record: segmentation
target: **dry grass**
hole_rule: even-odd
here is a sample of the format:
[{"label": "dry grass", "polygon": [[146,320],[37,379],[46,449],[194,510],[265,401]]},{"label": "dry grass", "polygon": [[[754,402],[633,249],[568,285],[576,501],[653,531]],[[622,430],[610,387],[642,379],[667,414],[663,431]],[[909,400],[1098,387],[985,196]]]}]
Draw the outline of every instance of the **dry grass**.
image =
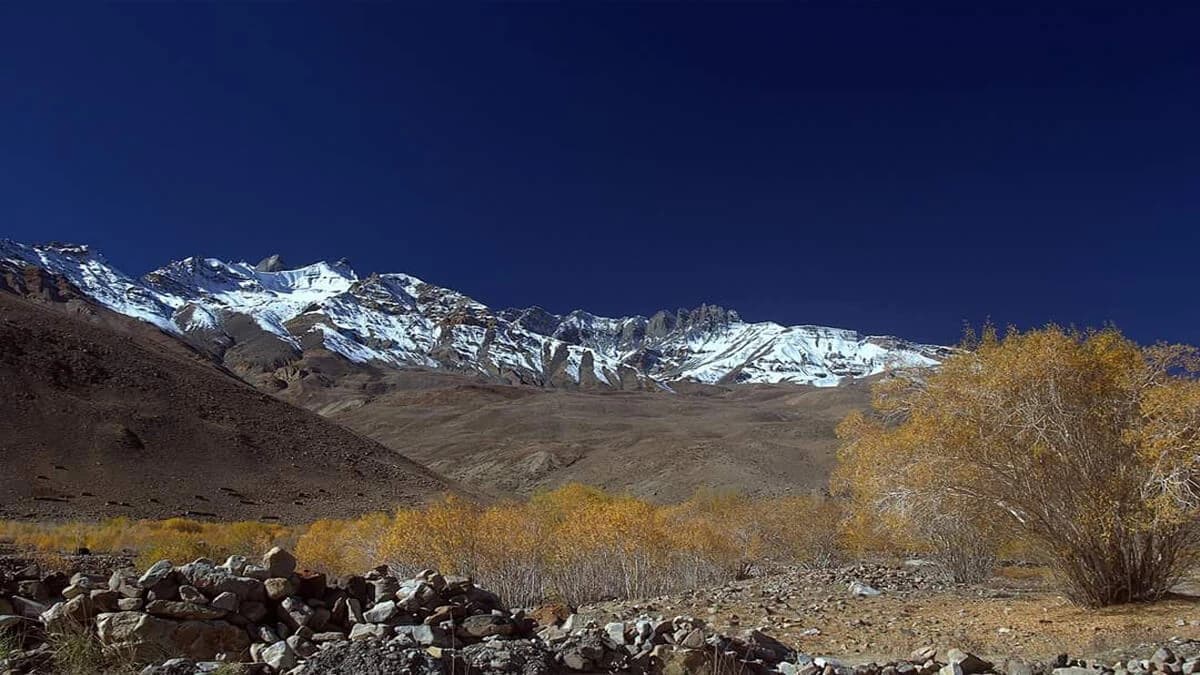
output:
[{"label": "dry grass", "polygon": [[60,675],[133,675],[141,671],[131,655],[105,648],[97,637],[88,627],[73,625],[60,632],[51,635],[49,643],[54,672]]},{"label": "dry grass", "polygon": [[259,555],[273,545],[291,543],[296,535],[292,529],[279,524],[255,522],[211,523],[178,518],[156,521],[115,518],[99,523],[72,522],[64,523],[41,523],[0,521],[0,539],[10,540],[17,546],[32,549],[52,563],[57,553],[85,547],[94,552],[111,552],[132,551],[138,553],[137,564],[143,567],[162,559],[184,561],[202,557],[218,558],[233,554]]}]

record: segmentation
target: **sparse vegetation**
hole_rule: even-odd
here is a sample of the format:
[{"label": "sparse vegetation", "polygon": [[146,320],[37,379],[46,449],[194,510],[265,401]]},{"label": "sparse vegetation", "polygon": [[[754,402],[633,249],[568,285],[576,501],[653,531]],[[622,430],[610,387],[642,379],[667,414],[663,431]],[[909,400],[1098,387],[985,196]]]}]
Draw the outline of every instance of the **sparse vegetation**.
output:
[{"label": "sparse vegetation", "polygon": [[53,672],[63,675],[133,675],[141,670],[131,654],[105,647],[90,628],[81,624],[69,624],[65,629],[51,635],[49,641],[51,658],[54,668]]},{"label": "sparse vegetation", "polygon": [[1052,569],[1070,598],[1088,607],[1159,598],[1196,561],[1200,532],[1200,383],[1193,377],[1198,362],[1196,349],[1179,346],[1138,347],[1114,329],[1081,333],[1052,327],[1025,333],[1012,331],[1001,340],[991,328],[934,371],[899,372],[875,388],[874,415],[850,414],[838,431],[844,442],[834,484],[851,499],[860,538],[886,533],[892,540],[930,547],[960,575],[979,575],[1005,537],[1019,539]]},{"label": "sparse vegetation", "polygon": [[[99,523],[74,522],[58,523],[44,523],[17,521],[0,521],[0,537],[48,556],[83,548],[99,552],[131,551],[137,554],[137,564],[144,567],[160,559],[189,560],[201,557],[222,557],[233,554],[255,554],[275,544],[291,542],[295,535],[291,529],[279,524],[255,522],[218,523],[176,518],[159,521],[115,518]],[[52,562],[47,567],[56,567]]]},{"label": "sparse vegetation", "polygon": [[525,502],[484,507],[450,496],[421,509],[401,509],[392,514],[371,514],[348,521],[322,520],[297,528],[253,522],[213,523],[181,519],[138,521],[118,518],[97,524],[0,522],[0,538],[42,552],[69,551],[82,546],[97,552],[132,551],[143,569],[159,559],[186,561],[201,557],[220,559],[231,554],[253,555],[273,545],[294,545],[300,561],[311,568],[345,574],[387,561],[398,573],[411,574],[427,567],[470,576],[519,603],[555,597],[577,603],[602,598],[646,596],[745,576],[753,567],[781,563],[823,566],[839,560],[839,505],[825,498],[805,496],[759,499],[712,491],[702,492],[683,503],[664,506],[575,484],[537,495]]},{"label": "sparse vegetation", "polygon": [[701,493],[681,504],[664,506],[579,485],[568,485],[521,502],[483,508],[451,496],[422,510],[401,509],[391,516],[373,515],[350,521],[317,521],[299,539],[296,552],[302,561],[334,571],[354,570],[379,559],[408,574],[427,567],[474,576],[483,584],[520,603],[555,597],[574,602],[613,597],[639,597],[743,576],[751,565],[773,562],[820,564],[836,560],[838,513],[836,504],[814,496],[758,500],[720,493]]}]

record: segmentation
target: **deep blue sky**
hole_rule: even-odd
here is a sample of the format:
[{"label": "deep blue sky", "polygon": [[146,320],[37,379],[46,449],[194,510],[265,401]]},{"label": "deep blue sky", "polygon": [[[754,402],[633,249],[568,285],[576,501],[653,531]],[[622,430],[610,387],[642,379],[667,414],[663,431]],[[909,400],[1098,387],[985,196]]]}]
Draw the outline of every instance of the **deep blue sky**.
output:
[{"label": "deep blue sky", "polygon": [[168,4],[108,5],[0,4],[0,237],[92,242],[123,270],[136,274],[192,253],[252,261],[276,251],[294,263],[347,256],[359,271],[403,271],[462,290],[493,306],[540,304],[557,312],[579,307],[611,315],[714,302],[738,309],[747,319],[832,325],[944,343],[958,338],[963,320],[1019,324],[1115,322],[1138,339],[1200,342],[1196,256],[1200,231],[1200,11],[1128,8],[1053,12],[969,9],[826,9],[795,5],[495,5],[451,10],[392,5]]}]

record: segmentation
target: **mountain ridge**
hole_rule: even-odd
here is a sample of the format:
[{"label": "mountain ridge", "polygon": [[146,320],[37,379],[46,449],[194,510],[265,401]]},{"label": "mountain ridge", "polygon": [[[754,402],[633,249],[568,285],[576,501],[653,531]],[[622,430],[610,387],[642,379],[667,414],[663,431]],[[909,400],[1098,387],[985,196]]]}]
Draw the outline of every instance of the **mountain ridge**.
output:
[{"label": "mountain ridge", "polygon": [[592,387],[618,389],[670,389],[673,382],[836,385],[876,374],[893,365],[936,365],[948,348],[910,342],[896,337],[863,335],[851,330],[812,325],[785,326],[774,322],[744,322],[736,311],[705,304],[696,308],[612,318],[577,310],[559,315],[539,307],[494,309],[462,293],[401,273],[374,273],[360,278],[345,260],[288,268],[277,254],[254,264],[194,256],[171,262],[136,279],[119,271],[90,246],[58,243],[29,245],[0,239],[0,260],[17,267],[39,267],[67,278],[78,290],[105,307],[154,325],[223,361],[235,357],[234,370],[269,372],[294,363],[313,351],[330,352],[361,367],[422,368],[470,372],[497,381],[555,387]]}]

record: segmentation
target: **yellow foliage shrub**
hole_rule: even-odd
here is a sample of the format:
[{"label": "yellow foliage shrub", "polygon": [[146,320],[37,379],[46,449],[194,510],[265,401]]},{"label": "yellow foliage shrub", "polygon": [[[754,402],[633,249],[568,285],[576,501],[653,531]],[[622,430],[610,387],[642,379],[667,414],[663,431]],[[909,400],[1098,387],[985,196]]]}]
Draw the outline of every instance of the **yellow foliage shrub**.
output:
[{"label": "yellow foliage shrub", "polygon": [[925,544],[960,581],[989,576],[998,552],[1020,546],[1052,568],[1070,599],[1089,606],[1157,599],[1200,561],[1200,349],[1179,345],[1138,346],[1115,329],[1080,331],[1051,327],[1025,332],[1011,330],[1002,338],[990,326],[979,339],[973,335],[935,371],[901,370],[874,385],[871,413],[852,412],[838,427],[842,444],[832,486],[849,500],[860,540],[880,532],[900,533]]},{"label": "yellow foliage shrub", "polygon": [[727,493],[705,492],[682,504],[662,506],[628,496],[612,495],[592,487],[573,484],[539,494],[524,502],[482,507],[451,496],[422,509],[400,509],[390,516],[375,514],[351,521],[316,521],[299,539],[296,553],[304,564],[335,573],[356,573],[382,562],[405,575],[430,567],[447,573],[469,575],[513,602],[526,604],[551,597],[577,603],[601,598],[646,596],[684,587],[729,580],[764,562],[826,564],[837,558],[839,506],[828,499],[805,497],[754,500]]},{"label": "yellow foliage shrub", "polygon": [[256,522],[215,523],[176,518],[161,521],[135,520],[120,517],[97,523],[68,522],[62,523],[35,523],[0,521],[0,539],[10,540],[16,545],[42,552],[69,552],[83,546],[95,552],[115,552],[128,551],[137,553],[136,565],[146,566],[164,558],[180,564],[201,557],[221,558],[234,554],[252,556],[261,554],[273,545],[290,543],[294,535],[289,527],[277,524]]},{"label": "yellow foliage shrub", "polygon": [[603,598],[642,597],[707,583],[720,583],[747,573],[752,566],[774,563],[826,564],[836,558],[839,509],[835,503],[814,496],[756,500],[729,493],[703,492],[680,504],[665,506],[572,483],[523,501],[483,507],[451,495],[422,509],[400,509],[391,514],[376,513],[349,520],[321,520],[294,530],[273,523],[210,523],[190,520],[140,521],[118,518],[97,524],[67,523],[50,525],[0,522],[0,537],[43,551],[68,550],[84,545],[95,551],[137,551],[139,567],[165,558],[178,563],[201,557],[219,559],[233,553],[255,557],[275,544],[291,544],[302,565],[336,574],[358,573],[386,563],[398,574],[412,574],[424,568],[471,576],[512,603],[527,604],[550,598],[576,603]]}]

